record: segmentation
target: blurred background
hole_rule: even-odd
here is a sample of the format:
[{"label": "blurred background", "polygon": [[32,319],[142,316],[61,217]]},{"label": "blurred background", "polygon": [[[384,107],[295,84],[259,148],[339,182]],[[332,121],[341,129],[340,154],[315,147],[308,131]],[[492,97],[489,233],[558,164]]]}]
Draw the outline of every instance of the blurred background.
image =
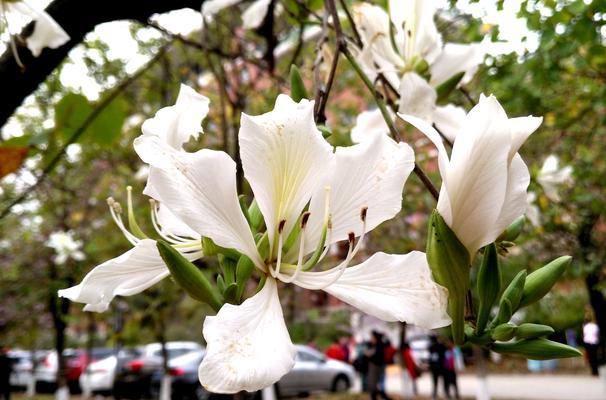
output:
[{"label": "blurred background", "polygon": [[[240,113],[259,114],[270,110],[278,93],[288,92],[288,69],[293,62],[299,65],[309,89],[318,52],[330,61],[334,47],[317,45],[319,32],[301,21],[321,11],[322,1],[276,1],[273,35],[241,29],[239,4],[218,15],[201,32],[202,18],[197,10],[183,9],[141,20],[116,21],[98,25],[65,59],[2,125],[0,140],[0,343],[12,361],[10,384],[16,397],[45,398],[66,384],[74,397],[111,396],[118,398],[158,398],[162,376],[172,376],[173,398],[205,399],[210,395],[197,384],[197,367],[205,352],[201,332],[204,315],[211,312],[185,295],[171,280],[165,280],[137,296],[117,298],[105,314],[84,313],[81,306],[57,297],[57,290],[76,284],[93,267],[128,250],[130,246],[112,220],[105,199],[112,197],[126,206],[126,186],[132,186],[135,216],[143,230],[151,230],[148,199],[141,194],[148,174],[131,146],[143,122],[160,108],[174,103],[181,82],[188,84],[211,99],[210,113],[203,124],[205,134],[187,146],[191,151],[205,146],[237,154],[237,134]],[[521,268],[532,270],[561,255],[573,255],[573,265],[549,296],[515,316],[518,321],[551,324],[556,330],[551,339],[585,349],[586,358],[555,361],[529,361],[492,354],[468,347],[450,347],[445,332],[429,332],[401,324],[387,324],[371,319],[322,292],[310,292],[291,285],[279,288],[292,342],[299,344],[296,368],[277,384],[280,397],[307,394],[329,398],[363,398],[365,369],[364,348],[374,335],[385,343],[386,392],[396,397],[415,398],[412,382],[416,380],[418,398],[431,398],[431,353],[451,358],[462,398],[542,399],[606,399],[606,370],[597,378],[599,365],[603,364],[606,327],[606,1],[597,0],[540,0],[532,1],[441,1],[436,24],[447,42],[493,41],[487,57],[472,81],[451,95],[450,101],[469,110],[481,93],[496,95],[510,116],[543,115],[543,124],[520,151],[532,173],[526,225],[521,236],[503,260],[503,281],[508,282]],[[364,253],[424,250],[427,218],[435,203],[413,176],[406,185],[402,213],[370,233]],[[373,108],[373,100],[348,65],[341,62],[327,108],[327,122],[333,133],[328,140],[335,145],[351,145],[350,133],[359,112]],[[406,139],[416,151],[417,161],[439,182],[434,149],[418,134],[408,130]],[[212,260],[198,263],[212,275],[218,268]],[[0,36],[6,53],[10,35],[5,25]],[[16,32],[29,21],[11,20],[10,30]],[[330,252],[334,263],[344,254],[338,246]],[[329,63],[316,64],[316,73],[325,74]],[[240,173],[239,183],[245,193],[251,193]],[[44,8],[48,1],[31,2]]]}]

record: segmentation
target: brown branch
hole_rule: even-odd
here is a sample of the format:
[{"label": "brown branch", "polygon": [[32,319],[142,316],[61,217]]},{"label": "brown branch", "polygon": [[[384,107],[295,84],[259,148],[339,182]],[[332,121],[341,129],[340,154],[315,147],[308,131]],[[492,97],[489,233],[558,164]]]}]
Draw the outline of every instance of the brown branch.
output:
[{"label": "brown branch", "polygon": [[67,141],[49,162],[38,177],[35,183],[30,186],[26,189],[14,200],[5,208],[0,213],[0,219],[8,215],[13,207],[26,199],[29,195],[35,191],[59,163],[65,154],[68,146],[76,142],[107,106],[123,92],[127,87],[141,76],[159,60],[163,57],[167,49],[173,43],[169,43],[159,49],[156,55],[134,74],[125,80],[113,90],[108,96],[104,98],[84,121],[72,134]]}]

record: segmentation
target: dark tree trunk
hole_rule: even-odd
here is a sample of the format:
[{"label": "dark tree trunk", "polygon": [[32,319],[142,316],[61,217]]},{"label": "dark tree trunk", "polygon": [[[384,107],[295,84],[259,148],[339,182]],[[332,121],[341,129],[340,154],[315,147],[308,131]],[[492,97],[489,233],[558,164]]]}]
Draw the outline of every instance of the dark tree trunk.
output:
[{"label": "dark tree trunk", "polygon": [[[39,57],[35,58],[23,44],[18,45],[17,51],[25,67],[23,70],[17,63],[9,47],[0,57],[0,85],[3,89],[3,98],[0,107],[0,126],[4,125],[9,117],[13,114],[27,96],[34,92],[37,88],[60,64],[66,57],[71,49],[83,41],[85,35],[93,30],[99,24],[112,21],[129,19],[145,22],[153,14],[184,8],[200,9],[203,0],[111,0],[97,1],[67,0],[55,0],[45,9],[72,38],[69,42],[57,49],[44,49]],[[24,37],[26,32],[31,31],[32,27],[28,26],[23,31]]]},{"label": "dark tree trunk", "polygon": [[[57,361],[58,365],[57,376],[57,389],[67,386],[66,373],[66,365],[64,356],[65,344],[65,335],[66,325],[64,317],[69,313],[70,302],[65,298],[59,298],[53,287],[49,296],[49,310],[51,314],[55,331],[55,349],[57,353]],[[51,282],[56,282],[58,278],[57,269],[53,262],[50,267],[49,275]]]}]

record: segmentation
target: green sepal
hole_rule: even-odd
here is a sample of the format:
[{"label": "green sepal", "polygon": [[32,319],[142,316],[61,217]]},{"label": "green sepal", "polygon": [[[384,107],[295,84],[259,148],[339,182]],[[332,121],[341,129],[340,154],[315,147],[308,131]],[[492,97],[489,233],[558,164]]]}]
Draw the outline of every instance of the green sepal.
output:
[{"label": "green sepal", "polygon": [[454,91],[462,79],[466,72],[460,72],[441,84],[436,88],[437,96],[437,102],[439,103],[447,100],[448,96]]},{"label": "green sepal", "polygon": [[[508,286],[503,293],[501,297],[502,300],[505,299],[509,300],[511,307],[512,314],[518,310],[523,293],[524,288],[527,275],[526,270],[522,270],[514,277]],[[506,321],[500,321],[503,322],[508,322]]]},{"label": "green sepal", "polygon": [[290,68],[289,78],[290,80],[291,97],[296,103],[303,99],[308,99],[309,96],[302,78],[299,70],[296,65],[292,64]]},{"label": "green sepal", "polygon": [[524,323],[519,325],[515,336],[519,339],[528,339],[541,337],[550,335],[550,334],[554,333],[554,329],[552,327],[545,325],[529,323]]},{"label": "green sepal", "polygon": [[253,200],[248,209],[249,221],[252,229],[256,232],[258,232],[264,223],[264,219],[256,201],[257,200]]},{"label": "green sepal", "polygon": [[211,284],[203,273],[192,263],[166,242],[161,241],[157,241],[157,248],[160,255],[169,269],[172,277],[178,285],[182,287],[191,297],[197,300],[209,304],[216,312],[220,309],[223,303],[220,295],[215,287]]},{"label": "green sepal", "polygon": [[224,293],[227,285],[222,275],[218,275],[216,279],[217,284],[217,288],[218,288],[220,293]]},{"label": "green sepal", "polygon": [[252,226],[252,224],[250,218],[248,206],[246,204],[246,195],[242,194],[238,196],[239,203],[241,210],[250,226],[253,234],[256,233],[256,232]]},{"label": "green sepal", "polygon": [[236,266],[236,276],[237,290],[236,297],[238,301],[242,298],[247,282],[251,276],[254,269],[254,264],[249,257],[243,255],[240,258]]},{"label": "green sepal", "polygon": [[482,263],[478,271],[477,282],[477,291],[479,299],[479,305],[475,332],[480,335],[484,330],[487,324],[490,314],[492,308],[496,302],[501,289],[501,280],[497,250],[495,244],[491,243],[485,247],[483,255]]},{"label": "green sepal", "polygon": [[431,76],[429,63],[424,59],[422,59],[415,63],[414,70],[417,74],[428,81],[430,80]]},{"label": "green sepal", "polygon": [[265,260],[269,255],[269,240],[268,233],[266,232],[256,241],[257,250],[262,260]]},{"label": "green sepal", "polygon": [[237,285],[234,281],[234,283],[228,284],[224,290],[223,292],[223,296],[225,300],[226,303],[235,304],[239,304],[239,300],[237,297]]},{"label": "green sepal", "polygon": [[219,246],[211,239],[207,237],[203,237],[201,240],[201,243],[204,256],[211,256],[220,254],[226,257],[237,260],[240,256],[240,253],[234,249],[230,249]]},{"label": "green sepal", "polygon": [[513,314],[511,303],[508,299],[502,298],[499,305],[499,309],[496,317],[492,321],[489,325],[488,329],[492,329],[496,326],[503,323],[508,322]]},{"label": "green sepal", "polygon": [[218,260],[221,267],[226,285],[228,285],[235,282],[236,266],[237,261],[231,258],[226,257],[222,254],[218,254]]},{"label": "green sepal", "polygon": [[427,245],[426,251],[428,263],[432,271],[434,280],[439,284],[447,288],[449,293],[448,299],[449,314],[452,320],[452,332],[454,344],[462,344],[464,340],[464,322],[466,297],[470,282],[470,257],[467,250],[452,231],[438,212],[434,210],[429,221]]},{"label": "green sepal", "polygon": [[473,327],[467,324],[466,324],[464,329],[467,342],[468,341],[474,344],[482,346],[488,345],[493,342],[491,336],[490,332],[485,332],[480,335],[476,335]]},{"label": "green sepal", "polygon": [[563,256],[556,259],[528,275],[523,291],[520,307],[523,307],[533,303],[539,300],[548,293],[553,286],[562,275],[570,264],[572,259],[570,256]]},{"label": "green sepal", "polygon": [[498,341],[507,341],[511,340],[514,336],[516,332],[517,328],[514,324],[510,323],[504,323],[496,326],[492,332],[491,339]]},{"label": "green sepal", "polygon": [[321,233],[320,240],[314,252],[310,258],[305,263],[302,268],[305,272],[311,269],[319,262],[320,257],[324,251],[324,248],[326,240],[329,223],[325,224],[323,228]]},{"label": "green sepal", "polygon": [[517,354],[529,359],[542,360],[561,358],[577,357],[583,355],[580,351],[570,346],[557,342],[542,338],[537,338],[533,339],[526,339],[518,341],[506,343],[496,343],[492,346],[493,350],[499,353],[512,354]]},{"label": "green sepal", "polygon": [[322,135],[325,139],[329,137],[334,133],[332,131],[328,126],[324,125],[317,125],[318,130],[320,131]]},{"label": "green sepal", "polygon": [[514,242],[518,237],[522,231],[524,227],[526,219],[524,214],[516,219],[513,223],[509,225],[506,229],[496,240],[498,242],[505,241],[510,242]]},{"label": "green sepal", "polygon": [[291,248],[300,234],[301,230],[301,217],[300,215],[293,227],[285,241],[283,245],[283,253],[286,254]]}]

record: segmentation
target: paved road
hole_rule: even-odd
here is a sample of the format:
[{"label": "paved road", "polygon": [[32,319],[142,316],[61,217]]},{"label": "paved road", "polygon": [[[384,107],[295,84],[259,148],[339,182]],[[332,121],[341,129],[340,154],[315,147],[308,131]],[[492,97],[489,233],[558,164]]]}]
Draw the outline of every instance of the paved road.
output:
[{"label": "paved road", "polygon": [[[487,380],[488,388],[492,399],[525,400],[606,400],[606,388],[598,378],[584,375],[536,375],[527,373],[516,375],[490,375]],[[461,396],[475,398],[479,384],[478,378],[474,375],[461,374],[458,380],[458,384]],[[394,394],[402,394],[402,382],[398,369],[388,370],[386,385],[386,392]],[[419,394],[426,396],[431,395],[431,386],[430,375],[426,373],[418,380]]]}]

